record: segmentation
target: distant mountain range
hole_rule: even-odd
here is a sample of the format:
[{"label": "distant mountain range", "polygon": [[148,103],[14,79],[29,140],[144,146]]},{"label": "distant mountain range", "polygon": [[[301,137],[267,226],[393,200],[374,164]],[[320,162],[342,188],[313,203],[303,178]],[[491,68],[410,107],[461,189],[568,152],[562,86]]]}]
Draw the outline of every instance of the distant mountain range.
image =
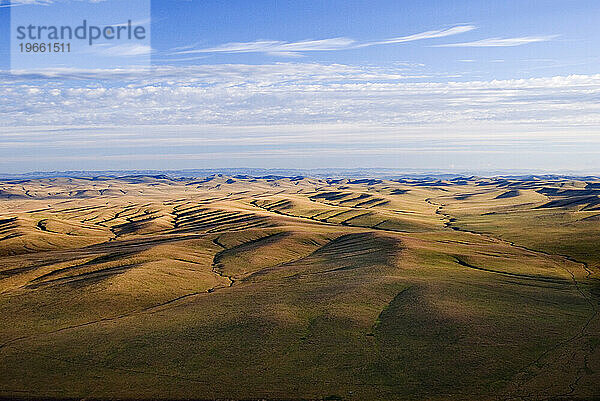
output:
[{"label": "distant mountain range", "polygon": [[221,168],[217,169],[156,170],[104,170],[90,171],[84,170],[17,173],[0,173],[0,179],[35,179],[60,177],[77,178],[88,178],[105,177],[110,178],[128,176],[145,176],[170,179],[208,177],[215,175],[263,177],[277,178],[290,177],[337,178],[368,178],[391,179],[411,178],[415,179],[432,178],[448,180],[459,178],[466,178],[475,176],[484,177],[500,177],[516,179],[568,179],[573,178],[594,180],[600,175],[587,175],[575,172],[566,172],[562,174],[552,174],[541,172],[514,170],[462,171],[451,171],[411,169],[360,168],[354,169],[330,168],[308,169],[274,169],[252,168]]}]

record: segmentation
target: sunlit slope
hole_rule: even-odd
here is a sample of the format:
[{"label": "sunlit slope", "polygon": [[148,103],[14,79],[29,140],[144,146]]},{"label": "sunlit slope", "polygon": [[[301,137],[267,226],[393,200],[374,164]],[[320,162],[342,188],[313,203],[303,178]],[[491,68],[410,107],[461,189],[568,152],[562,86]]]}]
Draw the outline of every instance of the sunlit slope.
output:
[{"label": "sunlit slope", "polygon": [[[597,182],[569,181],[516,181],[500,180],[502,188],[488,188],[479,186],[471,188],[461,188],[452,195],[440,196],[436,201],[444,205],[442,211],[454,219],[452,223],[455,227],[496,235],[526,246],[552,253],[567,255],[578,260],[600,267],[600,186]],[[456,197],[466,197],[458,202]]]},{"label": "sunlit slope", "polygon": [[[576,189],[594,189],[594,182],[550,180],[461,179],[375,180],[218,176],[181,181],[162,176],[113,178],[36,180],[0,183],[0,317],[0,396],[151,399],[370,399],[465,400],[596,396],[600,360],[594,256],[587,256],[590,265],[582,265],[578,252],[598,246],[594,225],[574,224],[568,233],[551,227],[555,219],[593,218],[593,199],[582,205],[552,203]],[[557,250],[552,241],[569,233],[580,240]]]}]

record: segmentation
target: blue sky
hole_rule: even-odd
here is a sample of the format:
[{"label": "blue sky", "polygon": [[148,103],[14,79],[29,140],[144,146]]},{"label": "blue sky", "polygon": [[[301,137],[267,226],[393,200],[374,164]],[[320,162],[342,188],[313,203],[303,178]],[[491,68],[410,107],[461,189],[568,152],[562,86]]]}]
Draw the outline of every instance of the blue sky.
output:
[{"label": "blue sky", "polygon": [[[38,18],[54,14],[70,15],[67,10],[82,9],[97,17],[104,10],[115,10],[124,0],[87,1],[83,0],[14,0],[1,6],[0,12],[0,90],[0,173],[54,170],[163,169],[242,167],[286,168],[367,167],[459,171],[530,171],[600,173],[600,29],[597,19],[600,14],[600,2],[592,1],[260,1],[153,0],[148,24],[152,44],[129,43],[117,46],[106,43],[58,68],[12,71],[9,56],[10,12]],[[99,54],[120,54],[120,68],[100,63]],[[137,64],[141,55],[151,56],[153,68],[148,70]]]},{"label": "blue sky", "polygon": [[[228,1],[226,8],[221,1],[171,1],[153,2],[153,47],[163,54],[173,47],[195,45],[195,49],[209,48],[233,42],[250,42],[265,40],[292,42],[338,38],[347,38],[362,42],[371,42],[460,26],[473,26],[471,31],[441,38],[359,48],[336,51],[302,51],[302,61],[329,63],[389,65],[399,62],[425,64],[425,70],[442,74],[460,74],[462,79],[480,78],[489,79],[526,78],[536,76],[581,73],[594,73],[598,61],[597,44],[600,37],[597,21],[600,5],[597,1],[487,1],[467,0],[420,1],[326,1],[304,2],[282,1]],[[196,63],[265,63],[282,60],[286,58],[258,53],[205,53],[206,59],[192,61]],[[431,47],[438,45],[472,42],[491,38],[537,38],[542,41],[530,45],[499,47]],[[177,59],[186,57],[162,56],[155,59]],[[177,29],[173,29],[173,21],[177,21]]]}]

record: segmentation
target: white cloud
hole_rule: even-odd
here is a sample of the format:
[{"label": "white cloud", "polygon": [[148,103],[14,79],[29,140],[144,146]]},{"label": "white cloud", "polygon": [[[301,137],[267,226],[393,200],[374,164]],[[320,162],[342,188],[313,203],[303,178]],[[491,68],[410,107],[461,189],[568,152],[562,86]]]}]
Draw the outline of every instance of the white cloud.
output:
[{"label": "white cloud", "polygon": [[20,6],[33,5],[38,5],[47,6],[56,3],[65,3],[71,1],[84,2],[95,3],[99,3],[107,0],[5,0],[0,0],[0,8]]},{"label": "white cloud", "polygon": [[[276,63],[265,65],[210,65],[181,67],[165,66],[149,71],[134,70],[102,71],[53,70],[44,75],[0,76],[0,125],[5,126],[84,124],[92,126],[107,124],[140,125],[204,124],[231,125],[289,125],[313,123],[383,124],[388,126],[446,124],[451,128],[454,124],[482,121],[522,124],[537,124],[542,127],[560,124],[567,126],[600,126],[600,75],[578,75],[512,80],[432,82],[421,74],[407,72],[404,66],[396,68],[359,67],[339,64],[295,63]],[[35,77],[36,85],[27,83]]]},{"label": "white cloud", "polygon": [[190,168],[240,165],[269,167],[328,166],[417,166],[442,167],[449,163],[469,167],[486,165],[549,167],[553,169],[596,168],[600,146],[600,75],[577,75],[511,80],[434,82],[409,73],[404,65],[396,68],[357,67],[340,64],[276,63],[265,65],[211,65],[180,67],[164,66],[154,70],[82,71],[63,69],[36,75],[0,76],[0,171],[47,169],[166,168]]},{"label": "white cloud", "polygon": [[393,44],[450,36],[470,31],[476,28],[471,25],[463,25],[445,29],[428,31],[416,34],[377,41],[365,42],[359,42],[353,39],[342,37],[314,40],[307,40],[292,42],[269,40],[262,40],[250,42],[232,42],[208,48],[195,49],[191,48],[183,49],[173,49],[173,54],[180,55],[204,53],[263,53],[274,55],[289,57],[296,57],[301,56],[303,52],[318,51],[335,51],[361,48],[378,45]]},{"label": "white cloud", "polygon": [[[127,26],[130,24],[133,26],[139,26],[148,25],[152,22],[150,18],[145,19],[130,21],[123,22],[111,24],[106,24],[115,27],[123,26]],[[99,0],[102,1],[104,0]]]},{"label": "white cloud", "polygon": [[325,51],[342,50],[356,47],[356,41],[346,38],[330,38],[332,39],[314,40],[309,40],[296,42],[270,41],[265,40],[250,42],[236,42],[228,43],[211,48],[179,50],[175,51],[174,54],[187,55],[191,54],[208,53],[264,53],[272,55],[277,55],[289,57],[295,57],[300,55],[300,52],[313,51]]},{"label": "white cloud", "polygon": [[435,45],[431,47],[512,47],[541,42],[547,42],[559,36],[557,35],[546,35],[544,36],[530,36],[510,38],[490,38],[476,41],[468,42]]},{"label": "white cloud", "polygon": [[125,44],[120,44],[116,45],[108,44],[96,44],[87,48],[85,53],[108,57],[132,57],[149,55],[154,51],[150,46],[136,43],[127,43]]},{"label": "white cloud", "polygon": [[445,29],[428,31],[412,35],[394,38],[376,42],[371,42],[361,45],[361,47],[368,46],[383,44],[387,44],[402,43],[420,40],[436,38],[445,37],[463,33],[476,29],[476,27],[472,25],[464,25],[460,26],[456,26],[451,28]]},{"label": "white cloud", "polygon": [[53,3],[55,1],[51,0],[10,0],[10,3],[8,0],[6,1],[0,1],[0,8],[28,5],[49,5]]}]

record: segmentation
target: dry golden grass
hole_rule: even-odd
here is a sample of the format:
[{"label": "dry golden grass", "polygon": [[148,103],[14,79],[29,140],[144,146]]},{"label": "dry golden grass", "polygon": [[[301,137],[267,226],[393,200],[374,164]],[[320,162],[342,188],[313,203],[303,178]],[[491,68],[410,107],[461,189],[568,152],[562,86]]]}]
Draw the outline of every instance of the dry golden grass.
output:
[{"label": "dry golden grass", "polygon": [[166,177],[137,177],[81,179],[66,178],[0,182],[0,398],[203,399],[292,399],[423,400],[592,398],[600,396],[600,320],[598,313],[600,255],[598,182],[530,179],[402,180],[340,180],[234,177],[218,176],[205,179],[173,180]]}]

